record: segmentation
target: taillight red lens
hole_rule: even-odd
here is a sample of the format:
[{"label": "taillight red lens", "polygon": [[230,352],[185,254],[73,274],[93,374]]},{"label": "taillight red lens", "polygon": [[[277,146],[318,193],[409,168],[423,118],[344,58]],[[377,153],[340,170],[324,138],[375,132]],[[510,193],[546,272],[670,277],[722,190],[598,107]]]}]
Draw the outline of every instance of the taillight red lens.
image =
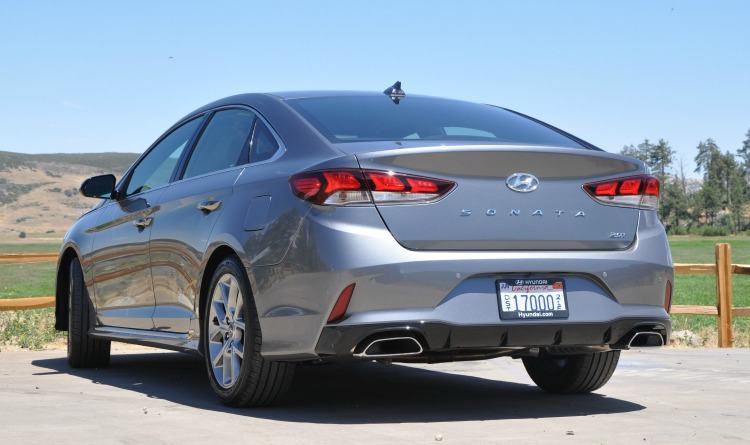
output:
[{"label": "taillight red lens", "polygon": [[600,196],[615,196],[617,192],[618,183],[611,183],[601,184],[595,187],[595,195]]},{"label": "taillight red lens", "polygon": [[660,194],[660,184],[658,179],[654,177],[651,177],[648,181],[646,186],[645,193],[646,195],[657,196],[657,198]]},{"label": "taillight red lens", "polygon": [[434,202],[442,198],[450,192],[455,186],[454,182],[445,180],[391,172],[375,170],[343,169],[307,172],[294,175],[290,179],[290,185],[293,193],[300,198],[318,205],[340,205],[374,203],[381,204],[417,203]]},{"label": "taillight red lens", "polygon": [[403,191],[406,189],[406,185],[394,174],[375,172],[369,172],[365,175],[372,181],[373,186],[373,190],[384,191]]},{"label": "taillight red lens", "polygon": [[657,209],[659,202],[659,181],[656,177],[645,175],[627,177],[612,179],[604,181],[584,184],[583,188],[591,197],[604,204],[616,206],[633,207],[648,209]]},{"label": "taillight red lens", "polygon": [[370,203],[371,199],[367,191],[366,181],[361,170],[357,169],[337,169],[333,170],[308,172],[294,175],[289,179],[291,190],[298,198],[320,205],[341,205],[361,203]]},{"label": "taillight red lens", "polygon": [[320,190],[322,185],[319,179],[312,177],[314,178],[304,178],[298,179],[293,181],[293,187],[301,193],[305,195],[309,195],[311,196],[317,194]]},{"label": "taillight red lens", "polygon": [[411,191],[417,193],[436,193],[439,189],[438,185],[434,182],[429,180],[423,179],[411,178],[407,178],[408,183],[411,187]]},{"label": "taillight red lens", "polygon": [[327,182],[325,189],[325,193],[331,193],[342,190],[359,190],[362,186],[361,180],[354,173],[347,171],[332,171],[328,172],[322,172]]},{"label": "taillight red lens", "polygon": [[623,180],[619,188],[619,195],[636,195],[640,194],[641,184],[642,183],[641,179],[631,179],[627,180]]}]

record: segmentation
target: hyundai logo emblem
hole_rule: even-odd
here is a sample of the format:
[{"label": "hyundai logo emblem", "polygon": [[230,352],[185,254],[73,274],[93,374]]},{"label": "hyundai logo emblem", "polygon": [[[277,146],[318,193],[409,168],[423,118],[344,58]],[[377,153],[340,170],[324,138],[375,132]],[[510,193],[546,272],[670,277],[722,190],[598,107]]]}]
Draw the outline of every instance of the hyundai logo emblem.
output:
[{"label": "hyundai logo emblem", "polygon": [[527,173],[514,173],[507,178],[506,184],[511,190],[522,193],[531,192],[537,189],[539,185],[539,181],[538,178],[531,174]]}]

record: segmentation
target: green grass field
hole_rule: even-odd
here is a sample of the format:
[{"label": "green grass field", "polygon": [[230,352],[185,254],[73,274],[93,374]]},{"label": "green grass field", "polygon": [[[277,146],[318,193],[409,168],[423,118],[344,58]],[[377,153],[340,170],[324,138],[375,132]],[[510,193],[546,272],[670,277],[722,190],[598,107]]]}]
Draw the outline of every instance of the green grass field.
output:
[{"label": "green grass field", "polygon": [[61,246],[60,244],[48,243],[18,243],[8,244],[0,243],[0,253],[45,253],[58,252]]},{"label": "green grass field", "polygon": [[[0,298],[18,298],[40,296],[49,296],[54,294],[54,285],[55,263],[44,263],[16,264],[0,264]],[[736,264],[750,264],[750,237],[718,237],[676,236],[670,238],[670,245],[675,263],[715,263],[714,246],[718,243],[728,243],[732,245],[732,262]],[[711,275],[676,275],[675,280],[674,305],[716,305],[715,278]],[[705,316],[672,315],[674,331],[688,330],[699,335],[703,340],[704,346],[716,346],[717,326],[717,317]],[[23,331],[23,323],[19,319],[36,324],[48,331],[50,324],[48,318],[52,317],[51,309],[36,311],[29,311],[25,314],[10,312],[0,312],[0,328],[4,331],[0,336],[0,343],[9,342],[9,336],[5,334],[9,326],[13,326],[14,335],[18,338],[25,338],[17,333]],[[750,275],[733,275],[733,307],[750,307]],[[31,244],[0,244],[0,253],[55,252],[60,248],[58,244]],[[734,323],[735,346],[750,347],[750,317],[735,317]],[[14,344],[39,344],[28,339],[24,342]],[[29,334],[34,337],[32,329]]]},{"label": "green grass field", "polygon": [[[670,238],[670,245],[675,263],[715,263],[714,245],[718,243],[729,243],[732,247],[732,264],[750,264],[750,237],[742,236],[728,237],[676,236]],[[714,275],[676,275],[675,281],[673,305],[695,305],[712,306],[716,305],[716,287]],[[672,315],[673,331],[690,331],[699,335],[706,346],[716,346],[718,333],[717,318],[713,316]],[[733,275],[733,307],[750,307],[750,275]],[[734,341],[735,346],[750,347],[750,317],[735,317],[733,321]]]},{"label": "green grass field", "polygon": [[[65,333],[54,330],[54,317],[53,308],[32,310],[0,312],[0,345],[15,345],[23,348],[40,349],[52,341],[65,339]],[[53,261],[44,263],[10,264],[0,264],[0,299],[7,298],[21,298],[54,295],[55,277],[55,269],[56,265]],[[60,244],[28,243],[15,243],[11,244],[0,244],[0,253],[31,253],[58,252]]]}]

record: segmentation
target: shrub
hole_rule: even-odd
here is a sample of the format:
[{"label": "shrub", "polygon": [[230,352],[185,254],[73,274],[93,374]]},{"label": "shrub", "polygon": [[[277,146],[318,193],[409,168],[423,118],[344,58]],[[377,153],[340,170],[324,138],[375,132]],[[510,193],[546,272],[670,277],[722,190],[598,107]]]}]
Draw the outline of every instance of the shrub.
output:
[{"label": "shrub", "polygon": [[671,226],[668,231],[669,236],[670,235],[687,235],[688,231],[687,227],[678,225],[679,226]]},{"label": "shrub", "polygon": [[729,229],[722,227],[703,227],[699,229],[692,233],[698,234],[702,236],[728,236],[730,233]]},{"label": "shrub", "polygon": [[56,340],[65,338],[65,334],[54,329],[54,313],[52,309],[39,309],[35,310],[0,312],[0,345],[15,345],[23,348],[38,349],[43,349],[45,344]]}]

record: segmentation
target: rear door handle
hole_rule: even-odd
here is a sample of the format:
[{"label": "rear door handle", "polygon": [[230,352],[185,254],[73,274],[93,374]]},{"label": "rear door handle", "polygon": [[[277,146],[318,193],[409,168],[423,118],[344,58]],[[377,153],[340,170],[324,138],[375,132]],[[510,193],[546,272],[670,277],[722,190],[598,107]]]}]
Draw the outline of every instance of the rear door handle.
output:
[{"label": "rear door handle", "polygon": [[222,202],[220,201],[205,201],[198,204],[197,209],[198,209],[206,213],[209,213],[218,210],[221,206]]},{"label": "rear door handle", "polygon": [[133,222],[133,225],[139,228],[139,229],[143,229],[149,227],[152,223],[154,218],[150,217],[145,217],[147,218],[141,218]]}]

